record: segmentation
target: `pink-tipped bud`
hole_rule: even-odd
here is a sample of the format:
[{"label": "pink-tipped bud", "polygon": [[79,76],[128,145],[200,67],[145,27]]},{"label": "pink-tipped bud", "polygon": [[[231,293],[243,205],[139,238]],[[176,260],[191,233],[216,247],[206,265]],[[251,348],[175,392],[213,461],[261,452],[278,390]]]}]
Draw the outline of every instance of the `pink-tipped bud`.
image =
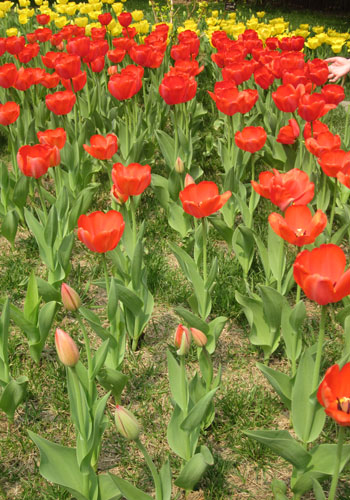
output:
[{"label": "pink-tipped bud", "polygon": [[192,184],[195,184],[195,182],[193,178],[188,174],[186,174],[185,179],[185,188]]},{"label": "pink-tipped bud", "polygon": [[174,342],[175,346],[179,348],[177,352],[178,355],[184,355],[188,353],[190,348],[191,342],[191,332],[185,327],[181,324],[179,324],[175,333],[174,340]]},{"label": "pink-tipped bud", "polygon": [[128,440],[134,440],[138,439],[141,430],[138,422],[134,415],[130,411],[123,407],[117,404],[115,414],[115,422],[118,432]]},{"label": "pink-tipped bud", "polygon": [[177,157],[175,164],[175,171],[180,174],[184,172],[184,164],[180,157]]},{"label": "pink-tipped bud", "polygon": [[195,328],[190,328],[194,342],[198,347],[203,347],[207,344],[207,340],[208,340],[205,334],[201,331]]},{"label": "pink-tipped bud", "polygon": [[62,282],[61,289],[61,296],[63,304],[66,309],[70,311],[74,311],[78,309],[81,305],[81,300],[79,296],[75,290],[66,284]]},{"label": "pink-tipped bud", "polygon": [[79,352],[77,346],[69,334],[68,334],[61,329],[57,328],[55,335],[55,343],[58,356],[60,360],[65,366],[72,367],[78,363],[79,359]]},{"label": "pink-tipped bud", "polygon": [[111,194],[113,199],[120,205],[121,205],[125,204],[129,197],[129,196],[122,193],[118,191],[115,185],[113,185],[111,189]]}]

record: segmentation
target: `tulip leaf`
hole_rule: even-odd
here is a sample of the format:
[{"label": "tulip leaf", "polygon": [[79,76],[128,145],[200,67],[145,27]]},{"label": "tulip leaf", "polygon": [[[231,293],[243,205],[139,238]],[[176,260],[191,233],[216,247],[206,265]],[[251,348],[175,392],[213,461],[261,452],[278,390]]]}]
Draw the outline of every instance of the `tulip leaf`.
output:
[{"label": "tulip leaf", "polygon": [[191,432],[200,426],[205,416],[207,410],[218,388],[216,388],[210,391],[197,402],[190,411],[187,416],[184,420],[181,425],[181,429],[186,431]]},{"label": "tulip leaf", "polygon": [[13,379],[8,382],[3,391],[0,397],[0,409],[4,411],[11,420],[14,418],[14,414],[17,408],[22,402],[25,398],[27,393],[28,378],[24,376],[21,376],[16,379],[18,380]]},{"label": "tulip leaf", "polygon": [[208,465],[209,466],[207,453],[205,454],[199,452],[192,456],[190,460],[186,464],[181,471],[180,476],[175,480],[175,485],[186,490],[193,490],[193,489],[202,477]]},{"label": "tulip leaf", "polygon": [[37,277],[36,276],[36,280],[39,294],[45,302],[55,301],[56,302],[61,302],[61,295],[59,290],[49,283],[41,278]]},{"label": "tulip leaf", "polygon": [[29,436],[34,442],[40,450],[40,473],[46,480],[62,486],[68,489],[79,500],[89,500],[83,494],[81,490],[83,483],[83,476],[79,469],[75,449],[66,447],[49,441],[31,431],[28,431]]},{"label": "tulip leaf", "polygon": [[313,490],[316,500],[326,500],[326,497],[324,492],[320,484],[317,479],[313,478],[312,477]]},{"label": "tulip leaf", "polygon": [[182,412],[180,407],[176,404],[167,429],[167,437],[168,443],[171,449],[179,456],[185,460],[189,460],[190,456],[188,456],[188,447],[189,437],[188,432],[183,431],[180,426],[184,418],[183,412]]},{"label": "tulip leaf", "polygon": [[128,500],[153,500],[153,498],[127,481],[110,474],[109,475],[113,481],[120,491],[123,496]]},{"label": "tulip leaf", "polygon": [[202,320],[191,312],[184,308],[180,306],[176,307],[175,308],[175,312],[191,327],[197,328],[206,334],[208,333],[209,329],[208,323]]},{"label": "tulip leaf", "polygon": [[172,170],[175,165],[175,142],[173,138],[168,135],[168,134],[161,130],[157,130],[155,133],[161,152],[164,158],[169,169]]},{"label": "tulip leaf", "polygon": [[232,245],[237,258],[242,268],[244,276],[247,276],[253,260],[255,249],[255,242],[254,238],[253,233],[248,227],[241,225],[236,228],[233,234]]},{"label": "tulip leaf", "polygon": [[[212,354],[214,353],[216,346],[216,344],[223,329],[227,320],[227,318],[222,316],[218,316],[220,317],[217,317],[208,324],[209,328],[207,334],[208,341],[206,345],[206,348],[209,353]],[[200,328],[199,329],[205,333],[207,333],[205,331]]]},{"label": "tulip leaf", "polygon": [[243,431],[248,437],[256,440],[272,449],[277,454],[286,460],[299,470],[304,470],[311,460],[311,454],[304,449],[289,433],[287,430],[262,430],[258,431]]},{"label": "tulip leaf", "polygon": [[45,226],[44,233],[44,237],[46,242],[49,247],[53,247],[56,241],[57,241],[58,231],[58,219],[57,210],[55,206],[54,204],[50,209],[46,225]]},{"label": "tulip leaf", "polygon": [[119,500],[122,496],[121,492],[120,492],[112,478],[113,474],[109,473],[110,474],[102,474],[98,475],[99,490],[100,496],[100,500]]},{"label": "tulip leaf", "polygon": [[15,210],[11,210],[6,213],[1,226],[1,234],[12,244],[10,245],[14,245],[15,238],[16,236],[19,218],[18,214]]},{"label": "tulip leaf", "polygon": [[172,396],[174,400],[180,407],[183,411],[187,407],[188,401],[188,389],[184,384],[186,383],[183,377],[182,368],[173,355],[168,349],[167,351],[168,370],[169,378],[169,383],[171,391]]},{"label": "tulip leaf", "polygon": [[284,373],[273,369],[261,363],[257,363],[257,366],[267,379],[275,390],[287,408],[290,410],[291,408],[292,387],[293,387],[292,381],[288,375]]},{"label": "tulip leaf", "polygon": [[103,367],[99,372],[97,377],[100,384],[107,390],[112,392],[113,396],[118,403],[119,403],[121,394],[128,380],[128,377],[119,371],[108,367]]},{"label": "tulip leaf", "polygon": [[272,273],[274,277],[277,281],[282,281],[285,270],[286,261],[284,249],[284,240],[273,231],[269,224],[268,231],[268,253],[269,265]]},{"label": "tulip leaf", "polygon": [[2,310],[0,321],[0,382],[2,381],[6,383],[9,382],[8,367],[8,334],[10,314],[10,303],[8,298],[6,298]]},{"label": "tulip leaf", "polygon": [[97,315],[88,309],[83,306],[79,308],[79,311],[86,320],[87,320],[91,327],[99,337],[103,340],[104,340],[108,339],[110,334],[108,330],[102,327],[100,319]]},{"label": "tulip leaf", "polygon": [[259,285],[259,290],[262,300],[264,315],[271,330],[275,332],[279,337],[279,332],[281,324],[281,318],[283,307],[287,300],[276,290],[272,288],[267,286]]},{"label": "tulip leaf", "polygon": [[158,201],[164,210],[168,210],[169,197],[168,184],[168,180],[164,177],[157,174],[152,174],[151,186],[153,190]]},{"label": "tulip leaf", "polygon": [[23,208],[26,203],[28,195],[29,190],[30,180],[29,178],[25,176],[21,176],[17,182],[15,186],[13,194],[13,198],[12,198],[15,205],[20,208]]},{"label": "tulip leaf", "polygon": [[36,280],[35,276],[34,271],[32,271],[29,278],[26,295],[23,311],[24,316],[26,320],[30,321],[33,325],[37,324],[38,313],[38,309],[40,302]]},{"label": "tulip leaf", "polygon": [[191,225],[189,221],[189,216],[184,211],[180,205],[174,202],[169,201],[169,210],[168,221],[170,226],[181,235],[182,238],[186,238],[185,237],[191,229]]},{"label": "tulip leaf", "polygon": [[15,306],[12,303],[10,306],[10,317],[24,333],[28,339],[33,342],[39,341],[39,333],[38,328],[26,319],[21,311]]},{"label": "tulip leaf", "polygon": [[281,329],[283,338],[285,345],[285,349],[288,359],[294,362],[299,358],[302,348],[302,344],[301,329],[306,317],[306,309],[303,301],[299,301],[292,309],[286,301],[283,305],[281,323]]},{"label": "tulip leaf", "polygon": [[159,472],[159,474],[162,486],[162,500],[171,500],[172,484],[172,475],[169,460],[166,460],[164,464],[162,466]]},{"label": "tulip leaf", "polygon": [[108,351],[109,345],[109,341],[108,339],[102,343],[96,351],[92,361],[93,369],[91,377],[91,380],[95,380],[94,379],[98,374],[105,361]]},{"label": "tulip leaf", "polygon": [[130,312],[136,316],[138,315],[143,306],[143,302],[139,296],[132,290],[119,283],[116,283],[116,288],[119,298],[124,305]]}]

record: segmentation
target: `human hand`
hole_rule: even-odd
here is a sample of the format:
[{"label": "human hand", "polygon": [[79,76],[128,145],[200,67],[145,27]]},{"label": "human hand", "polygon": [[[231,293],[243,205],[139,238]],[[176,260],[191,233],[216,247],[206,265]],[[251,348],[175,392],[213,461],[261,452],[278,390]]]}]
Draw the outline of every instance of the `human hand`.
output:
[{"label": "human hand", "polygon": [[329,66],[329,80],[330,82],[334,82],[336,81],[347,74],[350,70],[350,59],[349,59],[342,57],[332,57],[325,60],[327,63],[331,63]]}]

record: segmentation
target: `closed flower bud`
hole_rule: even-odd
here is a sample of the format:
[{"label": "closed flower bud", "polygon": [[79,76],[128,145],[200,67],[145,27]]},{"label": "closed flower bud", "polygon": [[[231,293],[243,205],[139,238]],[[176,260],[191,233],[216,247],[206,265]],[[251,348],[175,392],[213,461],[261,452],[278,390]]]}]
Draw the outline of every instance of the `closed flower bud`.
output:
[{"label": "closed flower bud", "polygon": [[61,289],[61,296],[63,304],[66,310],[73,311],[78,310],[81,305],[81,300],[79,296],[75,290],[66,284],[62,282]]},{"label": "closed flower bud", "polygon": [[187,174],[186,173],[185,182],[185,188],[191,184],[194,184],[195,182],[191,175]]},{"label": "closed flower bud", "polygon": [[190,348],[191,340],[191,332],[185,327],[181,324],[179,324],[175,333],[174,340],[174,342],[175,346],[179,348],[177,352],[178,355],[184,355],[188,353]]},{"label": "closed flower bud", "polygon": [[140,425],[135,417],[130,411],[123,407],[117,404],[115,414],[115,422],[118,432],[128,440],[137,440],[139,436],[140,432]]},{"label": "closed flower bud", "polygon": [[199,347],[204,347],[207,343],[207,338],[205,334],[201,331],[195,328],[190,328],[191,334],[192,332],[192,337],[195,344]]},{"label": "closed flower bud", "polygon": [[180,157],[177,157],[175,164],[175,171],[180,174],[184,172],[184,164]]},{"label": "closed flower bud", "polygon": [[60,360],[65,366],[72,367],[78,363],[79,359],[79,352],[77,346],[69,334],[58,328],[57,327],[55,335],[55,343],[58,356]]}]

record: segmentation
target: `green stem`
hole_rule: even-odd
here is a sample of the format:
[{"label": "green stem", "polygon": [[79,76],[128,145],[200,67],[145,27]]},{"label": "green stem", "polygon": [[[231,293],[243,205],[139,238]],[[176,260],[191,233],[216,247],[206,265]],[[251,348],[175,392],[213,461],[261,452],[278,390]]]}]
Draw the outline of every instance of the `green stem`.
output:
[{"label": "green stem", "polygon": [[88,368],[88,387],[89,403],[92,404],[93,394],[93,388],[92,371],[93,373],[92,357],[89,338],[84,324],[80,316],[79,311],[76,312],[76,317],[81,328],[84,338],[85,347],[86,351]]},{"label": "green stem", "polygon": [[163,497],[160,477],[156,468],[153,462],[146,449],[140,441],[138,438],[135,442],[137,446],[143,455],[147,464],[148,467],[152,475],[155,487],[156,499],[157,500],[162,500]]},{"label": "green stem", "polygon": [[203,217],[202,220],[202,239],[203,259],[203,277],[204,285],[206,284],[207,278],[207,228],[208,230],[207,222],[205,217]]},{"label": "green stem", "polygon": [[279,261],[279,276],[277,284],[277,290],[280,294],[281,293],[282,287],[283,269],[284,257],[284,240],[285,239],[281,238],[280,246]]},{"label": "green stem", "polygon": [[174,120],[174,125],[175,143],[175,162],[179,154],[179,144],[178,127],[177,108],[175,103],[173,110]]},{"label": "green stem", "polygon": [[297,287],[296,302],[297,305],[299,303],[301,295],[301,288],[298,284]]},{"label": "green stem", "polygon": [[109,296],[110,286],[110,281],[107,266],[106,255],[104,252],[102,255],[102,262],[104,271],[106,288],[107,294],[107,296]]},{"label": "green stem", "polygon": [[132,225],[133,243],[133,251],[135,251],[135,249],[137,238],[137,233],[136,214],[136,208],[134,199],[132,196],[128,199],[130,199],[130,205],[129,203],[132,221]]},{"label": "green stem", "polygon": [[12,165],[15,176],[15,178],[16,182],[17,182],[19,175],[19,169],[17,163],[16,153],[15,148],[15,141],[14,136],[12,130],[12,125],[9,125],[8,130],[9,130],[10,140],[10,146]]},{"label": "green stem", "polygon": [[344,443],[345,431],[345,427],[341,426],[339,426],[338,437],[337,449],[335,465],[334,466],[334,472],[329,493],[328,500],[334,500],[336,497],[336,490],[337,488],[340,469],[341,460],[343,443]]},{"label": "green stem", "polygon": [[321,361],[323,344],[324,340],[325,330],[325,326],[327,314],[327,310],[326,306],[321,306],[321,315],[319,329],[316,358],[314,368],[312,386],[312,391],[314,392],[318,386],[319,378],[319,374]]},{"label": "green stem", "polygon": [[37,186],[39,197],[44,214],[45,219],[45,223],[47,221],[48,217],[47,209],[45,203],[45,201],[43,197],[42,192],[40,178],[36,179],[35,180]]},{"label": "green stem", "polygon": [[338,184],[337,182],[337,178],[334,178],[333,194],[333,198],[332,202],[330,219],[329,224],[329,235],[330,239],[332,235],[332,230],[335,212],[336,203],[337,191]]},{"label": "green stem", "polygon": [[[184,397],[182,411],[185,419],[188,414],[188,401],[189,397],[188,392],[188,382],[186,372],[185,360],[185,356],[181,354],[180,359],[181,381],[182,393]],[[189,432],[186,432],[186,460],[187,462],[191,459],[190,440],[190,436]]]}]

